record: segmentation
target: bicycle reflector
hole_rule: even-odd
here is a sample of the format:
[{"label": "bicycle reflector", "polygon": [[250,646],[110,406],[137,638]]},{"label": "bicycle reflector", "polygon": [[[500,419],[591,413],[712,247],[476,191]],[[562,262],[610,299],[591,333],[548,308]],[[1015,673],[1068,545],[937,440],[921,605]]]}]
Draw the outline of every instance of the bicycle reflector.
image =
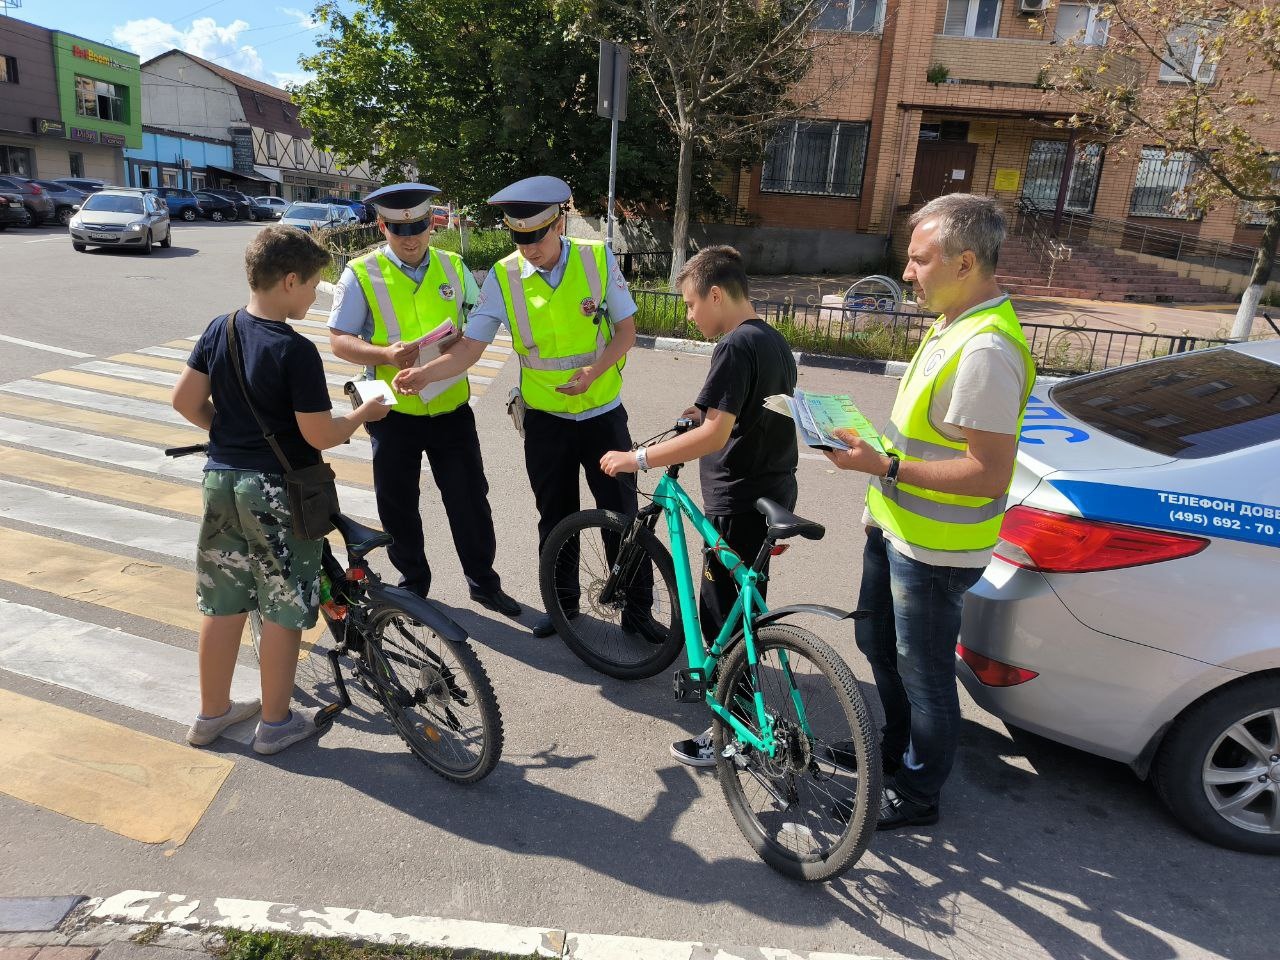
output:
[{"label": "bicycle reflector", "polygon": [[1203,550],[1210,541],[1201,537],[1161,532],[1118,524],[1089,520],[1020,505],[1012,508],[1005,514],[995,552],[996,556],[1018,567],[1048,573],[1074,573],[1110,570],[1144,565],[1191,556]]},{"label": "bicycle reflector", "polygon": [[346,571],[346,577],[349,581],[358,582],[367,579],[367,573],[365,569],[361,567],[352,567]]},{"label": "bicycle reflector", "polygon": [[956,644],[956,653],[973,672],[979,681],[987,686],[1000,687],[1014,686],[1031,680],[1038,676],[1037,672],[1022,668],[990,658],[967,648],[962,644]]},{"label": "bicycle reflector", "polygon": [[770,556],[779,556],[786,552],[789,548],[790,544],[783,542],[785,543],[778,543],[773,546],[770,552]]}]

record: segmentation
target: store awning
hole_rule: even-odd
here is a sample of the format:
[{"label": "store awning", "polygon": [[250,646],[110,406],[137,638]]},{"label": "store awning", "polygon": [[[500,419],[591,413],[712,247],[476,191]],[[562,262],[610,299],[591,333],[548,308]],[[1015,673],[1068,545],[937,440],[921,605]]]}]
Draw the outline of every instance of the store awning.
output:
[{"label": "store awning", "polygon": [[273,181],[256,173],[251,173],[212,165],[208,165],[206,169],[228,175],[234,177],[258,182],[269,183]]},{"label": "store awning", "polygon": [[272,182],[279,184],[283,183],[282,173],[279,169],[267,167],[255,166],[254,169],[258,173]]}]

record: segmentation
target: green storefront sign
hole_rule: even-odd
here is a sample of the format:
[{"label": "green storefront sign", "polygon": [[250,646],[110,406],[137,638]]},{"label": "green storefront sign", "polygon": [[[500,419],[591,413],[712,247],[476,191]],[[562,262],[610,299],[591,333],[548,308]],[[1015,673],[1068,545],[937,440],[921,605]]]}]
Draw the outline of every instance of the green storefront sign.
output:
[{"label": "green storefront sign", "polygon": [[139,57],[129,52],[60,32],[53,32],[53,39],[60,111],[69,139],[84,143],[95,143],[107,146],[140,148],[142,144],[141,78]]}]

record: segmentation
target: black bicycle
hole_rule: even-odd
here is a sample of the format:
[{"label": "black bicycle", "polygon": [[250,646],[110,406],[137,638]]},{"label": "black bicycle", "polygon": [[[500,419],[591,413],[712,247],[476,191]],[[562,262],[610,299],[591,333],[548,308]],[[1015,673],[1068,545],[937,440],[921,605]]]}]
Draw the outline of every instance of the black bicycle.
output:
[{"label": "black bicycle", "polygon": [[[323,545],[320,610],[335,644],[326,654],[339,700],[325,706],[317,716],[317,725],[326,726],[352,704],[340,664],[344,658],[354,679],[375,699],[413,755],[446,780],[466,784],[477,782],[489,774],[499,762],[503,743],[503,725],[499,707],[485,668],[467,641],[467,632],[429,600],[398,587],[388,585],[368,566],[368,554],[391,543],[391,536],[339,514],[332,518],[348,555],[345,569],[338,561],[327,539]],[[207,452],[206,444],[164,450],[171,457]],[[262,621],[256,611],[250,615],[250,627],[257,653]]]}]

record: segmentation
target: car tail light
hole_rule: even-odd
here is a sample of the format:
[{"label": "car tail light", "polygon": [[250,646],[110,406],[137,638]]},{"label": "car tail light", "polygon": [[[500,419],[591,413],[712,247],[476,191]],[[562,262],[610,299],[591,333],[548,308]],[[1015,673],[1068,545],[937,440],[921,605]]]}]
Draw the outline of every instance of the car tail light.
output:
[{"label": "car tail light", "polygon": [[956,653],[970,668],[980,682],[987,686],[1002,687],[1014,686],[1036,678],[1039,673],[990,658],[967,648],[962,644],[956,644]]},{"label": "car tail light", "polygon": [[33,182],[29,184],[34,195],[40,195],[44,192],[42,188],[37,184]]},{"label": "car tail light", "polygon": [[994,554],[1007,562],[1026,569],[1049,573],[1073,573],[1110,570],[1144,565],[1191,556],[1203,550],[1210,541],[1201,537],[1153,531],[1119,524],[1089,520],[1024,506],[1014,506],[1005,515]]}]

